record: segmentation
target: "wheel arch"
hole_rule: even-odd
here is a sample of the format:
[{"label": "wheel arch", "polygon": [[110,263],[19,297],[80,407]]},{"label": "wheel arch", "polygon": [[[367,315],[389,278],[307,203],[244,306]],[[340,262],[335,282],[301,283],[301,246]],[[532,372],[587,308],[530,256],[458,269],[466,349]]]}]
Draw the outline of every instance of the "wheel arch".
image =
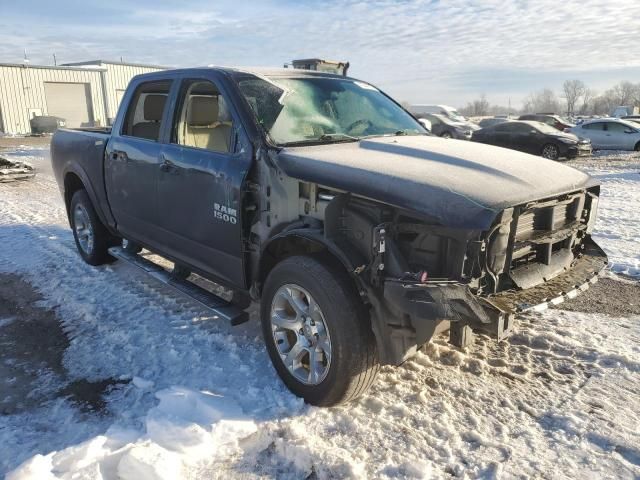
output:
[{"label": "wheel arch", "polygon": [[97,195],[91,184],[88,177],[85,172],[80,169],[73,168],[66,171],[63,178],[64,193],[63,194],[68,219],[70,220],[70,207],[73,196],[77,191],[83,189],[86,191],[100,221],[108,228],[109,224],[100,206]]},{"label": "wheel arch", "polygon": [[68,217],[70,214],[70,210],[71,200],[74,194],[78,191],[83,189],[86,190],[86,188],[82,180],[79,175],[72,171],[70,171],[65,174],[64,181],[64,200],[67,213]]},{"label": "wheel arch", "polygon": [[365,262],[360,262],[362,256],[354,249],[341,247],[331,240],[325,237],[321,230],[309,229],[296,229],[272,237],[263,249],[257,276],[253,283],[256,291],[260,296],[264,282],[271,271],[278,263],[289,256],[298,255],[317,255],[322,256],[328,261],[339,266],[349,275],[357,289],[361,291],[360,280],[355,272],[357,266]]}]

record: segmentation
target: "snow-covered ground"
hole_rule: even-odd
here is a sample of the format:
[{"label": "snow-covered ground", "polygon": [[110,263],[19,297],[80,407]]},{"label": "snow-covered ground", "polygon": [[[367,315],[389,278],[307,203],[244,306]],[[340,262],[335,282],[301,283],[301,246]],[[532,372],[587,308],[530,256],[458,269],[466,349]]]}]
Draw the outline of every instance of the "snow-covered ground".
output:
[{"label": "snow-covered ground", "polygon": [[[465,353],[449,346],[443,336],[400,368],[385,367],[369,394],[350,405],[329,409],[311,408],[289,393],[278,379],[263,348],[257,320],[235,328],[211,319],[196,305],[116,263],[104,268],[92,268],[82,262],[76,253],[58,189],[48,169],[48,153],[41,149],[18,149],[12,153],[43,169],[33,182],[0,186],[0,273],[19,273],[43,294],[42,307],[54,308],[70,341],[63,362],[68,374],[64,379],[44,368],[39,372],[37,396],[50,399],[36,407],[0,417],[0,475],[9,471],[8,478],[166,479],[185,478],[567,478],[639,478],[640,472],[640,317],[617,318],[556,310],[527,316],[519,321],[515,334],[500,344],[483,336]],[[604,185],[596,236],[610,256],[614,270],[640,278],[640,158],[637,154],[573,162],[599,176]],[[106,394],[104,412],[87,411],[67,398],[52,395],[74,379],[98,380],[110,378],[123,381]],[[7,382],[0,378],[1,395],[6,394]]]}]

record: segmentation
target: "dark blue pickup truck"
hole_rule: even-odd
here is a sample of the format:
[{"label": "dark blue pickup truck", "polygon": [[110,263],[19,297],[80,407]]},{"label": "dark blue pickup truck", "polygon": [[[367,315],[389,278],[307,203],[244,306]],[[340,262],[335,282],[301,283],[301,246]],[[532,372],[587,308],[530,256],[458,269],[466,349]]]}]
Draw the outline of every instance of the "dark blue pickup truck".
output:
[{"label": "dark blue pickup truck", "polygon": [[[591,239],[600,187],[586,174],[556,162],[496,147],[433,137],[395,101],[369,83],[325,73],[287,69],[262,71],[225,68],[201,68],[158,72],[133,78],[111,129],[58,129],[51,144],[51,158],[80,255],[93,266],[124,258],[204,304],[235,324],[249,319],[244,309],[251,300],[261,302],[261,318],[265,343],[276,370],[291,391],[317,405],[334,405],[357,397],[371,385],[381,364],[399,365],[436,334],[448,329],[451,343],[464,348],[478,331],[500,339],[509,333],[516,313],[541,308],[584,290],[606,264],[606,256]],[[143,248],[174,262],[170,272],[138,255]],[[195,285],[199,276],[227,289],[228,296]]]}]

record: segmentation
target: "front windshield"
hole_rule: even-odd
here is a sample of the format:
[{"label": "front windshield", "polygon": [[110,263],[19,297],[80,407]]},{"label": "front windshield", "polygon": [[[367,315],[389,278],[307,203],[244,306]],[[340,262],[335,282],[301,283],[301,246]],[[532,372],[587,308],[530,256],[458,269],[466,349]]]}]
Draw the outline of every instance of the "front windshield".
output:
[{"label": "front windshield", "polygon": [[457,110],[449,110],[448,113],[449,116],[452,120],[463,123],[467,121],[467,119],[463,116],[459,114]]},{"label": "front windshield", "polygon": [[374,87],[366,83],[347,79],[324,77],[274,78],[264,78],[246,75],[238,80],[238,87],[254,112],[259,123],[277,145],[285,145],[327,143],[341,141],[355,141],[368,136],[426,134],[425,129],[412,117],[400,107]]}]

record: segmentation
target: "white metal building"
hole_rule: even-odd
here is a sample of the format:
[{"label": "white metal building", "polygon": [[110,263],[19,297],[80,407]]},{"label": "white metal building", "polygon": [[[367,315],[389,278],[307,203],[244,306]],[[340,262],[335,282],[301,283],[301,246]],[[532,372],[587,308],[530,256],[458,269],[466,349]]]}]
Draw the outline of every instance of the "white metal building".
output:
[{"label": "white metal building", "polygon": [[31,132],[30,121],[34,116],[49,115],[63,118],[69,127],[109,125],[114,118],[123,94],[131,78],[136,75],[160,70],[165,67],[102,61],[98,60],[58,66],[40,66],[25,64],[0,64],[0,131],[9,134],[27,134]]}]

